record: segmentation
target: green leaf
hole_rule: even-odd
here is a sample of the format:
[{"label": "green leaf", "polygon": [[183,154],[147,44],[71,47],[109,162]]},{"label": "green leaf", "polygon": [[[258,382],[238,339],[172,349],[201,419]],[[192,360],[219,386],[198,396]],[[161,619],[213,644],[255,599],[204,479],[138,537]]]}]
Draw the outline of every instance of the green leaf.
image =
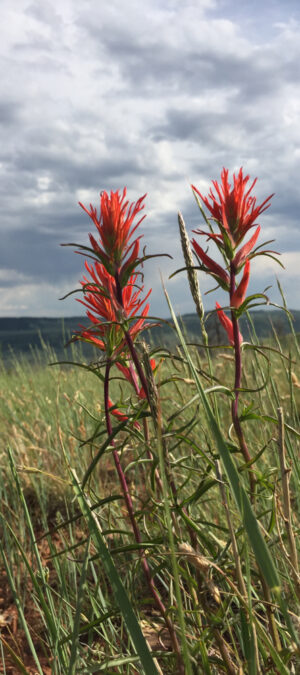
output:
[{"label": "green leaf", "polygon": [[[255,253],[254,256],[256,257],[260,255],[263,255],[272,259],[276,262],[284,269],[285,269],[284,265],[283,264],[276,256],[266,252],[262,251],[258,253]],[[249,257],[254,257],[250,255]]]},{"label": "green leaf", "polygon": [[[114,276],[114,267],[110,264],[107,256],[99,251],[96,251],[92,248],[82,245],[74,243],[64,243],[60,245],[63,247],[73,247],[81,250],[75,252],[85,256],[86,257],[90,258],[96,262],[100,261],[111,275]],[[80,253],[83,251],[88,253]],[[92,255],[88,254],[92,253]]]},{"label": "green leaf", "polygon": [[122,267],[121,273],[120,282],[123,288],[125,287],[129,278],[132,273],[137,267],[138,265],[142,265],[145,261],[153,258],[162,257],[167,257],[171,259],[173,257],[169,254],[155,254],[151,255],[146,255],[141,258],[134,259],[128,266],[125,261],[124,269]]},{"label": "green leaf", "polygon": [[240,613],[240,618],[241,632],[243,651],[248,664],[249,675],[256,675],[257,673],[255,659],[253,658],[255,653],[252,624],[248,624],[248,618],[246,615],[245,610],[241,608]]},{"label": "green leaf", "polygon": [[[265,294],[261,293],[259,293],[248,296],[235,312],[236,318],[239,318],[245,311],[253,300],[260,299],[264,299],[266,303],[259,303],[259,305],[263,304],[267,304],[269,303],[269,299],[268,298]],[[257,302],[255,305],[252,306],[256,306]]]},{"label": "green leaf", "polygon": [[216,485],[217,483],[216,479],[207,479],[203,481],[202,480],[198,487],[191,496],[190,496],[183,501],[180,506],[184,506],[184,505],[192,503],[196,501],[206,492],[212,487]]}]

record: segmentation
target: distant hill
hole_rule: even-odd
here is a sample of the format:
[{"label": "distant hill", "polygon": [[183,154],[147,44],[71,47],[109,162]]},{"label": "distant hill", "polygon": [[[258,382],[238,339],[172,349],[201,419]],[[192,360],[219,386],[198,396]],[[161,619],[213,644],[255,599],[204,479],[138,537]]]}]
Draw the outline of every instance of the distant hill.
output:
[{"label": "distant hill", "polygon": [[[254,325],[256,336],[261,340],[267,339],[273,335],[275,330],[278,336],[282,337],[291,333],[291,327],[287,316],[285,312],[281,310],[255,310],[251,312],[251,319]],[[206,324],[206,328],[209,338],[210,344],[227,344],[228,342],[226,334],[215,312],[207,314]],[[181,322],[184,329],[185,336],[188,341],[194,343],[202,343],[202,339],[199,320],[197,314],[186,314],[181,317]],[[161,326],[151,329],[151,337],[153,342],[171,348],[176,340],[176,335],[171,327],[162,324]],[[240,321],[240,329],[244,339],[249,340],[252,334],[252,328],[245,314]],[[300,333],[300,310],[290,310],[293,316],[293,327],[296,333]]]},{"label": "distant hill", "polygon": [[[36,318],[32,317],[8,318],[0,318],[0,351],[3,361],[10,360],[12,352],[17,356],[23,354],[30,357],[33,351],[39,350],[44,342],[54,349],[59,359],[70,359],[70,348],[63,347],[81,324],[87,325],[85,316],[62,318]],[[291,332],[289,321],[284,311],[278,310],[255,310],[250,313],[255,326],[256,332],[259,338],[266,338],[272,335],[273,326],[279,336],[283,336]],[[144,333],[145,338],[152,343],[170,347],[176,343],[176,337],[170,319]],[[181,319],[188,341],[201,343],[201,336],[199,320],[196,314],[184,314]],[[217,318],[216,313],[212,313],[207,320],[207,330],[212,344],[223,344],[227,342],[226,336],[220,323]],[[294,319],[293,323],[295,332],[300,333],[300,310],[291,310]],[[247,317],[242,317],[241,322],[241,331],[245,339],[249,339],[249,327]],[[84,346],[83,350],[86,355],[93,356],[90,346]]]}]

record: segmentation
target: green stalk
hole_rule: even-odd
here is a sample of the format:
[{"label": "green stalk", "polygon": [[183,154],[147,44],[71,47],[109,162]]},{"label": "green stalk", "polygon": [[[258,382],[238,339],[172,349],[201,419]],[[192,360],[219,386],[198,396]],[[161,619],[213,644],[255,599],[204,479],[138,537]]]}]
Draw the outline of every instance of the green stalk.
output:
[{"label": "green stalk", "polygon": [[[8,446],[8,455],[12,474],[16,484],[18,495],[24,511],[26,522],[28,527],[40,577],[43,582],[43,590],[45,594],[49,608],[46,614],[47,623],[51,636],[53,645],[57,644],[60,628],[60,624],[56,621],[55,612],[51,595],[47,586],[44,580],[44,569],[41,560],[30,515],[17,472],[11,450]],[[66,668],[67,663],[65,654],[61,652],[59,655]],[[39,591],[40,602],[44,602],[42,589]]]},{"label": "green stalk", "polygon": [[25,617],[21,603],[15,586],[13,577],[5,554],[0,541],[0,550],[2,557],[5,569],[14,599],[15,604],[17,608],[21,624],[23,628],[30,649],[35,663],[38,671],[39,675],[44,675],[35,649]]},{"label": "green stalk", "polygon": [[158,425],[157,434],[157,442],[159,462],[160,472],[161,477],[163,494],[162,494],[165,513],[165,520],[167,527],[170,548],[172,567],[173,571],[179,623],[181,631],[181,636],[183,655],[183,659],[185,670],[178,671],[184,675],[193,675],[193,673],[186,636],[186,629],[183,606],[180,588],[180,582],[175,549],[175,544],[172,526],[172,519],[170,506],[169,502],[168,483],[166,475],[162,440],[161,435],[161,431]]},{"label": "green stalk", "polygon": [[78,644],[79,639],[80,619],[81,609],[83,597],[86,590],[86,581],[89,559],[90,537],[88,537],[82,567],[79,584],[74,622],[73,626],[72,637],[71,651],[70,656],[70,661],[68,669],[68,675],[76,675],[76,664]]}]

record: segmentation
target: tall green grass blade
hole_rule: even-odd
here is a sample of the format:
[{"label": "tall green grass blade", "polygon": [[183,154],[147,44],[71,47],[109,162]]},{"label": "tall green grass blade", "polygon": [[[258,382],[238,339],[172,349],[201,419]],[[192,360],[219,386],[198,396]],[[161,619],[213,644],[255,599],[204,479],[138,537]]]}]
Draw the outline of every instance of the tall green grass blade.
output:
[{"label": "tall green grass blade", "polygon": [[[30,673],[26,668],[23,663],[15,652],[9,644],[1,634],[0,637],[1,642],[5,648],[9,653],[19,673],[23,675],[30,675]],[[7,670],[3,671],[5,675],[6,671]]]},{"label": "tall green grass blade", "polygon": [[270,589],[278,590],[280,587],[280,583],[278,574],[272,558],[266,544],[253,511],[247,494],[241,482],[236,468],[215,418],[188,350],[171,303],[166,290],[165,291],[166,297],[174,324],[183,350],[190,367],[199,393],[212,431],[214,435],[217,445],[236,503],[241,515],[243,522],[254,552],[257,563]]},{"label": "tall green grass blade", "polygon": [[192,675],[192,669],[188,646],[186,638],[186,626],[185,622],[183,604],[181,595],[179,573],[178,564],[176,555],[170,505],[169,501],[168,486],[165,467],[163,447],[160,433],[158,433],[157,443],[159,462],[159,466],[162,482],[163,503],[166,517],[165,519],[168,531],[168,534],[173,572],[174,578],[175,592],[177,604],[178,616],[181,632],[181,637],[183,657],[186,675]]},{"label": "tall green grass blade", "polygon": [[[107,612],[100,617],[94,620],[81,625],[78,629],[78,636],[83,635],[87,633],[93,629],[98,627],[102,623],[113,617],[117,616],[117,612],[113,610],[109,612]],[[67,635],[61,640],[60,645],[64,644],[71,640],[73,635],[73,631]]]},{"label": "tall green grass blade", "polygon": [[[37,564],[39,575],[43,585],[37,588],[40,602],[43,608],[44,614],[51,637],[53,656],[56,656],[56,649],[58,644],[59,636],[61,629],[61,623],[56,615],[55,609],[49,587],[44,581],[44,569],[37,543],[30,515],[19,478],[10,446],[8,449],[8,454],[11,471],[17,488],[18,494],[23,510]],[[68,657],[63,650],[59,654],[59,659],[63,667],[67,668]],[[47,604],[47,606],[43,597],[42,588],[45,593]],[[28,569],[28,562],[25,561],[26,557],[24,553],[24,560]]]},{"label": "tall green grass blade", "polygon": [[86,590],[86,580],[89,561],[89,557],[90,537],[88,539],[85,551],[80,578],[79,585],[74,622],[71,647],[70,660],[68,671],[68,675],[76,675],[76,664],[78,644],[79,639],[80,623],[80,616],[83,597]]},{"label": "tall green grass blade", "polygon": [[248,623],[248,619],[244,610],[245,609],[240,609],[240,622],[242,641],[244,655],[248,664],[248,669],[249,675],[257,675],[257,672],[255,658],[253,658],[255,653],[254,648],[253,637],[253,633],[251,623]]},{"label": "tall green grass blade", "polygon": [[[136,656],[132,656],[128,657],[119,657],[113,658],[100,665],[98,664],[97,670],[94,671],[98,673],[103,672],[107,675],[108,671],[107,668],[114,668],[112,672],[116,673],[115,668],[121,666],[125,666],[126,664],[130,665],[131,664],[138,663],[139,658]],[[164,657],[168,656],[168,652],[158,652],[158,655]],[[126,671],[129,672],[131,671]]]},{"label": "tall green grass blade", "polygon": [[299,357],[300,355],[300,350],[299,341],[297,335],[296,335],[293,323],[291,316],[292,316],[290,312],[288,310],[285,297],[283,290],[279,281],[279,279],[277,279],[277,285],[283,301],[283,305],[286,312],[286,315],[288,319],[292,334],[293,335],[296,348]]},{"label": "tall green grass blade", "polygon": [[124,619],[128,633],[139,657],[145,673],[145,675],[158,675],[157,670],[138,622],[131,605],[125,589],[103,538],[96,514],[92,512],[85,496],[78,482],[75,472],[70,467],[70,472],[72,480],[74,491],[83,514],[88,524],[89,530],[95,545],[101,557],[102,563],[110,581],[114,595]]},{"label": "tall green grass blade", "polygon": [[[44,578],[44,570],[36,540],[30,515],[20,482],[11,450],[8,446],[8,454],[11,471],[15,482],[19,498],[24,512],[25,518],[34,552],[40,577],[42,581]],[[47,623],[51,636],[53,645],[55,645],[58,638],[60,623],[56,621],[56,617],[52,599],[48,586],[44,583],[44,589],[48,605],[47,612],[44,608],[45,617],[47,618]],[[66,665],[66,655],[61,652],[60,658],[65,667]],[[38,589],[40,601],[44,603],[41,592],[41,588]],[[27,562],[27,568],[28,566],[28,560]]]},{"label": "tall green grass blade", "polygon": [[3,549],[1,539],[0,541],[0,550],[2,557],[5,569],[10,586],[13,596],[15,604],[17,608],[20,620],[22,626],[31,652],[38,671],[39,675],[43,675],[43,671],[41,667],[40,663],[29,629],[23,610],[21,602],[17,592],[12,573],[6,557],[5,553]]},{"label": "tall green grass blade", "polygon": [[286,666],[276,648],[273,644],[271,640],[262,626],[260,622],[256,622],[256,625],[259,637],[264,642],[267,647],[276,667],[278,670],[279,675],[291,675],[290,669]]},{"label": "tall green grass blade", "polygon": [[28,572],[33,586],[37,594],[42,609],[44,613],[44,617],[49,628],[51,635],[55,634],[55,625],[53,622],[52,616],[48,606],[44,598],[43,590],[44,584],[42,580],[38,581],[36,576],[32,568],[32,565],[27,556],[22,546],[14,532],[8,522],[4,521],[3,517],[0,514],[0,519],[1,521],[10,533],[13,539],[17,549],[18,549]]},{"label": "tall green grass blade", "polygon": [[[77,521],[83,517],[81,513],[67,519],[59,523],[58,525],[43,533],[43,535],[35,539],[35,544],[48,536],[52,536],[61,529]],[[111,495],[98,501],[91,506],[91,510],[94,510],[100,506],[105,505],[109,503],[114,501],[123,499],[123,495]]]}]

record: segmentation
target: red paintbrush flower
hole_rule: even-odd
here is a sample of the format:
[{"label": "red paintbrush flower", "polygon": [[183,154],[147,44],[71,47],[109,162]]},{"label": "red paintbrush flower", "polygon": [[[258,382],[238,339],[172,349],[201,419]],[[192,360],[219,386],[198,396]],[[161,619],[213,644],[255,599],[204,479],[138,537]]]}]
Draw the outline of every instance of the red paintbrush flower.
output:
[{"label": "red paintbrush flower", "polygon": [[215,193],[211,187],[208,197],[204,197],[196,187],[192,186],[192,189],[198,194],[213,217],[217,222],[223,235],[227,235],[233,249],[240,243],[249,229],[254,226],[257,217],[270,206],[269,201],[273,195],[270,195],[261,205],[256,205],[256,198],[250,195],[257,179],[254,180],[248,190],[246,187],[249,180],[249,175],[243,176],[243,169],[240,168],[238,175],[233,174],[233,188],[228,180],[228,170],[224,168],[221,174],[221,183],[213,181]]},{"label": "red paintbrush flower", "polygon": [[208,256],[195,240],[194,238],[191,242],[195,252],[204,265],[206,269],[204,270],[212,274],[223,288],[229,290],[230,278],[228,274],[221,266],[214,262],[214,260]]},{"label": "red paintbrush flower", "polygon": [[[216,306],[218,317],[226,332],[228,337],[228,339],[231,345],[234,346],[234,340],[233,327],[231,319],[227,316],[221,308],[218,302],[216,302]],[[240,332],[239,333],[239,337],[240,345],[243,341],[243,338]]]},{"label": "red paintbrush flower", "polygon": [[126,193],[125,187],[121,196],[118,190],[115,192],[111,191],[110,196],[104,190],[101,194],[100,199],[100,212],[98,217],[97,209],[90,204],[90,210],[80,202],[79,203],[93,221],[98,231],[100,238],[99,244],[91,233],[89,237],[93,249],[110,274],[113,276],[117,273],[122,277],[122,269],[125,264],[126,270],[133,261],[137,259],[139,248],[139,237],[130,243],[130,241],[137,228],[145,217],[145,214],[134,226],[133,222],[138,213],[143,210],[144,206],[143,202],[146,196],[141,197],[136,203],[130,203],[125,201]]},{"label": "red paintbrush flower", "polygon": [[250,273],[250,262],[247,258],[244,269],[243,276],[238,286],[234,292],[231,298],[231,306],[235,308],[239,308],[242,303],[244,302],[249,281]]},{"label": "red paintbrush flower", "polygon": [[255,232],[247,243],[243,246],[242,247],[235,256],[232,262],[233,262],[234,268],[235,268],[237,272],[239,269],[244,263],[246,259],[256,242],[260,232],[260,227],[259,225],[255,231]]},{"label": "red paintbrush flower", "polygon": [[[117,291],[115,278],[110,275],[102,264],[97,262],[90,266],[86,260],[85,267],[91,278],[84,277],[81,283],[84,294],[84,300],[78,299],[87,309],[86,313],[93,326],[87,328],[83,328],[76,338],[94,343],[99,348],[110,355],[114,355],[122,349],[125,343],[124,330],[125,322],[127,332],[133,340],[145,326],[145,318],[149,311],[149,304],[145,304],[151,292],[151,288],[144,298],[140,297],[144,287],[136,288],[137,274],[132,274],[122,294],[123,306],[117,300]],[[141,316],[135,320],[133,319],[137,314]]]}]

